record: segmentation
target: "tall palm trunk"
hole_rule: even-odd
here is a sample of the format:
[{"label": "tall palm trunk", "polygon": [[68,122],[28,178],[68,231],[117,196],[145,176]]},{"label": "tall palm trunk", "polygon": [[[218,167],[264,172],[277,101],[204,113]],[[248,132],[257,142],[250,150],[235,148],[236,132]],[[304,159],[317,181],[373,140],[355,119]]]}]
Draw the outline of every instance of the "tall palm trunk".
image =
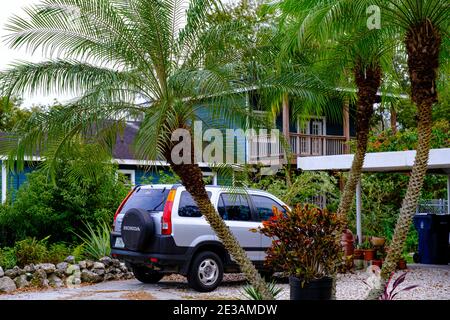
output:
[{"label": "tall palm trunk", "polygon": [[[348,212],[352,205],[357,184],[360,178],[366,152],[370,127],[370,121],[374,111],[373,105],[376,101],[376,95],[381,83],[381,67],[377,64],[374,66],[364,68],[359,60],[354,69],[354,75],[358,90],[357,112],[356,117],[356,130],[357,146],[349,176],[344,189],[337,212],[346,220]],[[336,277],[333,277],[333,297],[335,300],[336,286]],[[337,234],[339,242],[343,230]]]},{"label": "tall palm trunk", "polygon": [[358,89],[358,94],[356,121],[356,131],[357,145],[348,180],[345,185],[338,209],[338,213],[345,218],[352,205],[357,184],[360,178],[366,152],[370,127],[370,121],[374,110],[373,106],[376,101],[376,95],[381,83],[381,69],[378,64],[374,66],[365,68],[358,62],[354,70],[355,79]]},{"label": "tall palm trunk", "polygon": [[427,19],[421,23],[415,26],[411,27],[406,36],[406,46],[408,54],[408,63],[411,86],[411,94],[413,102],[417,105],[418,119],[418,142],[415,159],[405,197],[403,200],[402,205],[388,253],[381,272],[381,285],[380,289],[372,289],[369,293],[367,299],[376,299],[381,295],[383,286],[391,273],[396,270],[396,265],[402,253],[405,241],[409,231],[412,219],[415,213],[427,168],[429,153],[432,128],[432,105],[437,102],[436,80],[439,64],[439,53],[441,42],[441,37],[439,32]]},{"label": "tall palm trunk", "polygon": [[198,206],[200,211],[225,247],[240,267],[241,270],[245,275],[250,284],[262,294],[263,299],[268,300],[273,300],[274,298],[270,292],[265,282],[253,264],[249,259],[246,253],[214,207],[211,202],[208,196],[203,179],[203,174],[198,165],[193,162],[193,157],[191,157],[192,164],[174,164],[171,159],[169,152],[166,152],[166,158],[170,164],[172,169],[180,178],[183,185],[190,194]]},{"label": "tall palm trunk", "polygon": [[394,107],[395,106],[391,105],[390,112],[390,128],[392,132],[392,133],[394,136],[397,132],[397,112]]}]

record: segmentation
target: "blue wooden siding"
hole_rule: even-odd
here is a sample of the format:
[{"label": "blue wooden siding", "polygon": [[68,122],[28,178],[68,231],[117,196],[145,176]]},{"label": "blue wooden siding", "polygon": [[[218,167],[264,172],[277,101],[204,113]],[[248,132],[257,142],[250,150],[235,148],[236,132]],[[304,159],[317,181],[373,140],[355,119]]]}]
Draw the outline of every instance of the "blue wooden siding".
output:
[{"label": "blue wooden siding", "polygon": [[[7,179],[7,193],[9,197],[15,198],[15,195],[17,191],[27,180],[27,174],[31,173],[34,169],[34,167],[29,165],[25,164],[25,169],[21,172],[8,172]],[[2,189],[1,188],[3,179],[2,178],[2,172],[0,172],[0,194]],[[0,160],[0,164],[3,164],[2,160],[1,162]]]}]

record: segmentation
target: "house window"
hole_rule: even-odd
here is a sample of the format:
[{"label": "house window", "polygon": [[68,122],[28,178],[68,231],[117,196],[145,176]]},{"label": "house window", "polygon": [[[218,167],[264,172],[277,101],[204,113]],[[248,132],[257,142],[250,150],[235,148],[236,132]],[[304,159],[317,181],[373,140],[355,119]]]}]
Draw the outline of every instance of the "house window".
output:
[{"label": "house window", "polygon": [[135,184],[135,170],[121,169],[117,170],[123,175],[124,175],[126,180],[126,184],[131,185],[129,186],[134,186]]},{"label": "house window", "polygon": [[203,177],[205,181],[206,184],[213,185],[217,185],[217,174],[214,172],[203,172]]}]

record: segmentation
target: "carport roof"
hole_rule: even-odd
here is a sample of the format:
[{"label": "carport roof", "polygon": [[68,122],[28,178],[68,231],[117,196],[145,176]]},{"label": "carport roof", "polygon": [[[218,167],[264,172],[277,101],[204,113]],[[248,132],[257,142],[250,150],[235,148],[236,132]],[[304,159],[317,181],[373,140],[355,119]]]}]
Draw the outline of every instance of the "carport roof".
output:
[{"label": "carport roof", "polygon": [[[416,152],[414,149],[407,151],[385,152],[367,153],[364,162],[363,171],[368,172],[395,172],[410,171],[413,165]],[[320,156],[306,157],[297,157],[297,168],[306,171],[349,171],[351,167],[354,155],[352,154],[347,154],[343,155]],[[431,149],[429,154],[428,169],[429,173],[450,174],[450,148],[444,148],[442,149]]]}]

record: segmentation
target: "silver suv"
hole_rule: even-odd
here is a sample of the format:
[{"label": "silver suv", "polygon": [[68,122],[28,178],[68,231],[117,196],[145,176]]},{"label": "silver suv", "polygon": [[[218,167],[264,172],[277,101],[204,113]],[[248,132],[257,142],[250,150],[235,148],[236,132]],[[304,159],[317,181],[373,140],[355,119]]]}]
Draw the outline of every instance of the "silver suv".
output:
[{"label": "silver suv", "polygon": [[[126,262],[138,280],[145,283],[157,283],[164,275],[175,273],[187,276],[189,286],[198,291],[206,292],[214,290],[221,282],[224,272],[240,272],[238,267],[202,215],[190,194],[180,185],[146,185],[135,187],[124,200],[118,209],[114,218],[114,229],[111,233],[112,255]],[[261,225],[261,221],[269,219],[275,207],[284,213],[286,205],[275,196],[263,191],[251,189],[230,192],[229,187],[207,186],[206,189],[212,203],[246,252],[249,258],[262,273],[270,273],[270,270],[264,269],[265,251],[271,244],[271,239],[253,230]]]}]

